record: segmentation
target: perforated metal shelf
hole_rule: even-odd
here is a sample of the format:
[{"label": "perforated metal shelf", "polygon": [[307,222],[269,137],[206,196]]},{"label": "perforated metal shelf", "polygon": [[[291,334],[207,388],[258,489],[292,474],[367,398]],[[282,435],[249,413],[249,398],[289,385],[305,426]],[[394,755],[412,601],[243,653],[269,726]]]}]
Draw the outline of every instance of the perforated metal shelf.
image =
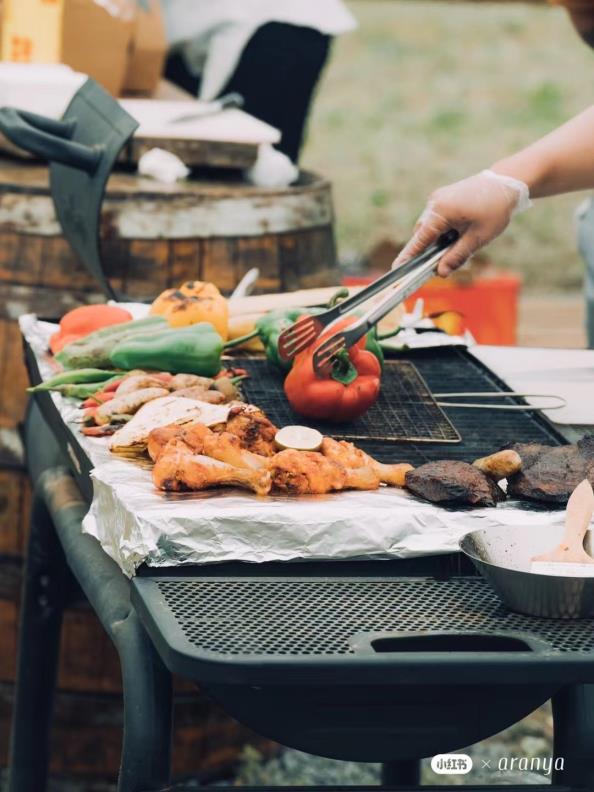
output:
[{"label": "perforated metal shelf", "polygon": [[[494,664],[505,661],[508,671],[515,665],[525,663],[588,664],[588,675],[594,676],[594,620],[565,621],[534,618],[506,611],[485,581],[471,576],[440,581],[429,578],[321,578],[211,577],[169,577],[141,578],[134,581],[135,599],[157,644],[166,635],[174,651],[198,663],[217,663],[237,669],[257,666],[264,674],[267,667],[333,665],[336,669],[354,663],[381,664],[411,662],[420,657],[410,650],[379,655],[370,648],[361,655],[361,637],[367,646],[375,635],[397,635],[476,634],[483,636],[524,636],[545,648],[531,657],[529,651],[490,653]],[[447,651],[450,661],[460,660],[462,667],[486,658],[489,648],[477,655],[452,641]],[[443,665],[443,652],[438,653]]]}]

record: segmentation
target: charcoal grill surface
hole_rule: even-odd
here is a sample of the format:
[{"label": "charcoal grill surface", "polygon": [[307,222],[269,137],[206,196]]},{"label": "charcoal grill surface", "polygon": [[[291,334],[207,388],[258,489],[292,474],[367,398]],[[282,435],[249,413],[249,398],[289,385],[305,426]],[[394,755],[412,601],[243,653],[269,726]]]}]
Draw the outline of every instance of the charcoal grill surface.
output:
[{"label": "charcoal grill surface", "polygon": [[244,386],[246,399],[261,407],[271,420],[279,426],[306,424],[338,439],[356,441],[373,439],[387,444],[395,442],[422,442],[459,443],[461,437],[444,412],[437,404],[426,383],[413,363],[406,360],[391,360],[386,362],[382,378],[382,388],[379,400],[365,416],[350,424],[331,424],[305,419],[294,412],[289,405],[283,391],[283,380],[266,361],[260,358],[249,358],[245,366],[251,376]]},{"label": "charcoal grill surface", "polygon": [[[535,442],[551,445],[557,445],[567,442],[542,416],[535,412],[463,409],[446,407],[439,411],[445,415],[461,438],[461,442],[443,441],[397,441],[387,442],[381,439],[390,428],[384,425],[369,438],[357,441],[357,445],[383,462],[407,462],[416,466],[438,459],[452,459],[472,461],[513,442]],[[403,352],[390,362],[412,362],[431,392],[504,392],[509,390],[506,384],[464,348],[441,348]],[[264,361],[254,358],[247,358],[239,363],[253,375],[245,384],[246,396],[264,409],[276,425],[308,422],[288,411],[284,397],[280,397],[282,386],[280,375]],[[400,408],[397,415],[402,427],[408,430],[415,425],[418,394],[416,403],[411,399]],[[500,404],[523,404],[523,400],[512,397],[496,400]],[[327,434],[336,435],[336,427],[326,423],[321,429]],[[429,422],[436,413],[427,410],[422,417]],[[272,390],[277,394],[275,398],[265,397]],[[374,412],[370,410],[369,417],[375,422]],[[436,430],[430,424],[425,430]],[[387,417],[379,415],[377,421]]]}]

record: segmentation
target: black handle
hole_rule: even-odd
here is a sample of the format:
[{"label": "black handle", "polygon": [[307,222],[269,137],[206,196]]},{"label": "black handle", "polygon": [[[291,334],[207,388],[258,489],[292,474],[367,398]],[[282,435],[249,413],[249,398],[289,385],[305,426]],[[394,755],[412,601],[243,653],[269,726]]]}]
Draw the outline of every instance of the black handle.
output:
[{"label": "black handle", "polygon": [[95,172],[102,155],[102,146],[85,146],[70,140],[76,125],[76,120],[59,121],[35,114],[9,107],[0,108],[0,131],[15,145],[35,155],[52,162],[57,162],[91,174]]},{"label": "black handle", "polygon": [[543,652],[549,649],[548,645],[531,635],[510,632],[488,633],[472,630],[466,631],[444,631],[424,633],[412,632],[397,632],[359,633],[351,638],[350,643],[355,652],[378,655],[385,654],[434,653],[466,653],[533,652]]}]

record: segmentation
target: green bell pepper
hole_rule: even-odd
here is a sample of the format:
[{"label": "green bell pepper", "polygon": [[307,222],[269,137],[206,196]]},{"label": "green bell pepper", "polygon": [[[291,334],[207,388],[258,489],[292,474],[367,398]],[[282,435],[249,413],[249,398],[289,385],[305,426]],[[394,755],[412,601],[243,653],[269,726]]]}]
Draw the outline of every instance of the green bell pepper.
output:
[{"label": "green bell pepper", "polygon": [[296,308],[272,311],[260,318],[256,323],[256,330],[264,346],[267,360],[282,371],[288,372],[292,366],[292,361],[285,361],[280,356],[278,348],[279,335],[302,316],[319,314],[325,309],[308,307],[310,308]]},{"label": "green bell pepper", "polygon": [[374,327],[367,334],[365,348],[373,354],[378,360],[383,370],[384,365],[384,354],[378,338],[377,329],[378,328]]},{"label": "green bell pepper", "polygon": [[188,373],[208,377],[214,377],[221,369],[221,357],[224,347],[222,338],[210,323],[204,322],[181,328],[167,328],[163,330],[135,336],[121,341],[109,352],[112,365],[125,370],[146,369],[176,373]]}]

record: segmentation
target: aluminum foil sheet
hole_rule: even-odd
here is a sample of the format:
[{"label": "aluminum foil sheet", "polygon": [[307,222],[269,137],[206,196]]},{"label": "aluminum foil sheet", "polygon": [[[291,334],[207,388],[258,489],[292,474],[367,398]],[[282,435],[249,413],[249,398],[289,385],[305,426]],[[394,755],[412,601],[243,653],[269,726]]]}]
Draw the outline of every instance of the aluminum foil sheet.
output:
[{"label": "aluminum foil sheet", "polygon": [[[236,490],[217,490],[188,494],[161,493],[153,487],[148,463],[116,458],[107,449],[105,439],[87,438],[76,431],[77,410],[75,402],[53,393],[56,406],[65,421],[70,425],[93,465],[94,498],[82,530],[95,537],[127,576],[132,576],[141,563],[156,567],[229,561],[256,562],[343,559],[390,559],[441,554],[456,551],[460,537],[470,530],[507,525],[554,525],[563,523],[563,512],[535,509],[509,501],[496,508],[469,510],[446,509],[426,503],[403,491],[384,487],[374,492],[346,492],[329,495],[293,498],[277,496],[263,498]],[[56,371],[46,352],[48,339],[57,327],[28,315],[20,319],[21,330],[35,352],[43,376],[48,377]]]}]

